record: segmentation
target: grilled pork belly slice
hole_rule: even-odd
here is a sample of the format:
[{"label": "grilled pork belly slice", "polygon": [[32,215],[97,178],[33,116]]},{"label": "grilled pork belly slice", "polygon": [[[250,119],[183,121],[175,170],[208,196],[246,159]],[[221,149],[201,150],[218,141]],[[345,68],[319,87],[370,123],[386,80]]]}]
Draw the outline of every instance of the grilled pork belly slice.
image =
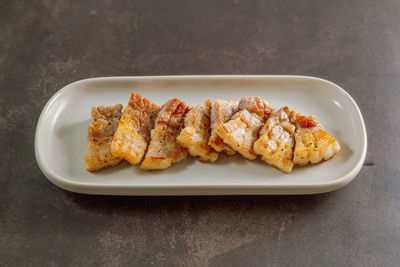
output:
[{"label": "grilled pork belly slice", "polygon": [[111,167],[115,166],[121,162],[123,158],[117,157],[112,155],[110,149],[114,134],[120,119],[123,106],[120,104],[113,106],[105,106],[93,107],[91,112],[92,120],[89,125],[88,132],[88,142],[87,153],[85,157],[85,166],[88,171],[98,171],[107,167]]},{"label": "grilled pork belly slice", "polygon": [[306,117],[292,110],[289,114],[290,121],[297,126],[294,135],[295,141],[295,145],[293,161],[295,165],[302,166],[313,164],[329,159],[340,151],[340,146],[338,141],[328,133],[317,119],[316,117],[312,116]]},{"label": "grilled pork belly slice", "polygon": [[210,114],[212,102],[210,100],[206,100],[204,103],[197,106],[193,108],[188,112],[186,116],[184,125],[185,127],[181,132],[177,138],[177,142],[183,147],[187,148],[190,155],[196,157],[201,161],[207,161],[214,162],[218,159],[218,154],[208,143],[211,134],[210,121]]},{"label": "grilled pork belly slice", "polygon": [[258,139],[259,131],[265,120],[272,110],[271,106],[263,99],[257,96],[249,96],[241,98],[239,105],[239,111],[232,116],[231,120],[219,126],[216,133],[222,139],[224,143],[229,145],[234,150],[240,153],[244,157],[251,160],[256,158],[256,155],[253,150],[253,144]]},{"label": "grilled pork belly slice", "polygon": [[215,151],[219,152],[224,151],[226,155],[232,156],[236,153],[233,149],[223,142],[222,138],[217,135],[218,128],[223,124],[230,120],[233,114],[235,114],[238,110],[238,102],[230,100],[228,101],[221,99],[217,99],[212,101],[210,118],[211,124],[211,135],[209,139],[208,143]]},{"label": "grilled pork belly slice", "polygon": [[155,119],[160,108],[156,104],[152,103],[147,99],[138,94],[133,92],[127,106],[124,110],[114,137],[111,147],[111,153],[116,157],[120,157],[125,159],[133,165],[139,164],[144,155],[149,142],[150,142],[151,130],[153,128]]},{"label": "grilled pork belly slice", "polygon": [[190,109],[184,102],[176,98],[169,100],[162,106],[155,122],[155,127],[151,134],[151,140],[145,157],[140,167],[141,169],[146,170],[164,169],[169,167],[174,163],[176,163],[186,158],[187,153],[186,148],[179,145],[176,139],[184,126],[184,121],[186,113],[188,113]]},{"label": "grilled pork belly slice", "polygon": [[294,139],[295,125],[289,121],[289,110],[286,106],[273,112],[260,131],[260,137],[254,144],[253,149],[255,153],[261,155],[261,160],[277,168],[286,173],[291,173],[293,166],[293,157]]}]

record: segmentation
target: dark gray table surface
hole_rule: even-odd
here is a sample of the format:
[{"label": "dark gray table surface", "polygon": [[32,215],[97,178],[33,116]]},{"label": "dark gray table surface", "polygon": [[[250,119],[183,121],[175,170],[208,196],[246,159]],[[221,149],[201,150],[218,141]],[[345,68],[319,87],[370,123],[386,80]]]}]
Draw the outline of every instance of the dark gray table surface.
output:
[{"label": "dark gray table surface", "polygon": [[[7,1],[0,1],[0,265],[67,266],[75,265],[192,266],[395,266],[400,264],[400,95],[400,1],[284,1],[278,0],[262,1],[228,0],[214,1],[89,1],[75,0]],[[337,191],[320,195],[298,196],[133,197],[91,196],[67,192],[51,184],[40,171],[35,160],[33,143],[36,124],[44,104],[58,89],[71,82],[88,77],[131,75],[177,75],[181,74],[291,74],[315,76],[331,80],[346,89],[359,105],[365,119],[369,142],[366,162],[359,174],[350,184]]]}]

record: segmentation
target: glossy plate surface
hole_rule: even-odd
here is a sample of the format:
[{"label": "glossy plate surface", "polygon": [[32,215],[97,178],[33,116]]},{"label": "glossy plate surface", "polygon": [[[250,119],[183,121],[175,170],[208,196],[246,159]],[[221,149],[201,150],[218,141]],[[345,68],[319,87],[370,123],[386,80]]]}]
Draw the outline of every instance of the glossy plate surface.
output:
[{"label": "glossy plate surface", "polygon": [[[97,78],[78,81],[68,85],[57,92],[48,102],[42,112],[37,125],[35,140],[35,151],[38,165],[49,180],[61,188],[80,193],[118,195],[221,195],[244,194],[310,194],[326,192],[340,188],[352,180],[360,170],[365,159],[367,144],[366,130],[361,113],[353,99],[340,87],[328,81],[317,78],[300,76],[155,76],[151,77],[115,77]],[[125,162],[114,168],[110,168],[96,173],[86,172],[84,164],[87,142],[87,128],[90,121],[90,110],[92,106],[121,104],[125,107],[133,90],[161,106],[168,99],[178,97],[190,105],[196,105],[208,98],[213,99],[219,98],[239,100],[242,96],[253,95],[261,96],[275,108],[285,105],[305,115],[315,115],[330,134],[339,140],[342,151],[331,160],[312,166],[301,168],[294,168],[292,174],[286,174],[261,162],[259,158],[251,162],[239,156],[228,157],[221,155],[217,162],[213,164],[202,163],[190,157],[166,170],[147,172]]]}]

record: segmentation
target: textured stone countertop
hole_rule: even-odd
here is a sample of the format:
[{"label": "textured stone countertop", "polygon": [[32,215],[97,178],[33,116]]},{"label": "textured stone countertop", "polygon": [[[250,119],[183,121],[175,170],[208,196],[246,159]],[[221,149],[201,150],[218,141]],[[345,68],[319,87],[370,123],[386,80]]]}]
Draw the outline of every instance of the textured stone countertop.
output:
[{"label": "textured stone countertop", "polygon": [[[344,0],[302,1],[262,0],[150,1],[21,0],[17,1],[1,1],[0,7],[0,266],[150,266],[398,266],[400,258],[400,42],[400,1],[350,1]],[[316,76],[335,82],[347,90],[359,105],[364,117],[368,134],[368,151],[365,164],[355,179],[342,189],[326,194],[303,196],[136,197],[90,196],[67,192],[51,184],[40,171],[35,160],[33,141],[37,120],[46,101],[59,89],[70,82],[89,77],[132,75],[177,75],[181,74],[290,74]]]}]

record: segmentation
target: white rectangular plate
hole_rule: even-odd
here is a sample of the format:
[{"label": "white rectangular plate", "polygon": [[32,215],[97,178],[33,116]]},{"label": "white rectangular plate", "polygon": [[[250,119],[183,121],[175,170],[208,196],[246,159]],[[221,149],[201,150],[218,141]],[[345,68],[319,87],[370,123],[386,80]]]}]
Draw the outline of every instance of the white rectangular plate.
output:
[{"label": "white rectangular plate", "polygon": [[[366,155],[367,141],[365,125],[359,109],[353,99],[340,87],[328,81],[317,78],[300,76],[159,76],[155,77],[117,77],[88,79],[75,82],[58,91],[48,102],[42,112],[37,125],[35,140],[35,151],[38,165],[49,180],[61,188],[75,192],[90,194],[125,195],[222,195],[245,194],[310,194],[326,192],[340,188],[352,180],[362,167]],[[265,98],[275,109],[287,104],[292,109],[305,115],[315,115],[332,135],[339,140],[342,151],[329,161],[303,168],[294,168],[292,174],[286,174],[261,162],[259,158],[251,162],[239,156],[227,157],[222,154],[216,163],[202,163],[190,157],[166,170],[146,172],[125,162],[114,168],[110,168],[96,173],[86,172],[84,164],[87,142],[87,130],[90,119],[90,111],[92,106],[121,104],[126,105],[133,90],[161,106],[169,98],[178,97],[190,105],[197,105],[208,98],[213,99],[219,98],[239,100],[242,96],[255,95]]]}]

